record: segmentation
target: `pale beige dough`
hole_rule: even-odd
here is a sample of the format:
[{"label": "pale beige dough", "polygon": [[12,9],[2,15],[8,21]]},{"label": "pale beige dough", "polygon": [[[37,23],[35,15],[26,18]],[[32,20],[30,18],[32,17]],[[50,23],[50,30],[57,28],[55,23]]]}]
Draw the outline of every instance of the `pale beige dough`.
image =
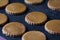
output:
[{"label": "pale beige dough", "polygon": [[22,36],[22,40],[46,40],[46,38],[45,34],[39,31],[30,31],[28,32],[27,32]]},{"label": "pale beige dough", "polygon": [[60,0],[49,0],[47,4],[50,9],[55,10],[60,10]]},{"label": "pale beige dough", "polygon": [[60,34],[60,20],[52,20],[48,21],[45,25],[45,30],[50,33],[53,34]]},{"label": "pale beige dough", "polygon": [[36,12],[31,12],[26,15],[25,17],[25,21],[29,24],[40,24],[44,23],[47,19],[47,15],[45,13],[41,12],[34,11]]},{"label": "pale beige dough", "polygon": [[26,6],[22,3],[12,3],[8,5],[7,5],[5,9],[8,14],[21,14],[26,11]]},{"label": "pale beige dough", "polygon": [[43,0],[23,0],[26,2],[24,3],[31,4],[38,4],[43,2]]},{"label": "pale beige dough", "polygon": [[9,2],[9,0],[0,0],[0,8],[6,6]]},{"label": "pale beige dough", "polygon": [[12,22],[7,24],[2,28],[2,33],[7,35],[8,36],[14,36],[12,37],[17,36],[21,36],[25,31],[26,30],[24,25],[22,23],[16,22]]},{"label": "pale beige dough", "polygon": [[0,14],[0,25],[1,25],[5,24],[8,20],[7,16],[5,14],[1,13]]}]

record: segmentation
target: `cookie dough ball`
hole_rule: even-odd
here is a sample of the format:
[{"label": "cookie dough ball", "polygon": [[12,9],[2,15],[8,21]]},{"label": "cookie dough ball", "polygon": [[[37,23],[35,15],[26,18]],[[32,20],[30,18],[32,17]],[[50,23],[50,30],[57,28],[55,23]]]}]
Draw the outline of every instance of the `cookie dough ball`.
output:
[{"label": "cookie dough ball", "polygon": [[23,0],[26,2],[24,3],[31,4],[39,4],[43,2],[43,0]]},{"label": "cookie dough ball", "polygon": [[6,6],[9,2],[9,0],[0,0],[0,8]]},{"label": "cookie dough ball", "polygon": [[60,34],[60,20],[52,20],[48,21],[45,25],[45,29],[48,33],[53,34]]},{"label": "cookie dough ball", "polygon": [[4,14],[0,13],[0,25],[4,25],[8,20],[8,17]]},{"label": "cookie dough ball", "polygon": [[13,36],[13,37],[17,36],[21,36],[25,31],[26,30],[24,25],[22,23],[16,22],[12,22],[7,24],[2,28],[2,33],[8,36]]},{"label": "cookie dough ball", "polygon": [[45,34],[39,31],[30,31],[26,33],[22,36],[22,40],[46,40],[46,38]]},{"label": "cookie dough ball", "polygon": [[50,9],[55,10],[60,10],[60,0],[49,0],[47,4]]},{"label": "cookie dough ball", "polygon": [[22,3],[12,3],[8,5],[7,5],[5,9],[8,14],[21,14],[26,11],[26,6]]},{"label": "cookie dough ball", "polygon": [[33,25],[31,24],[36,25],[41,24],[45,22],[47,19],[47,15],[44,13],[43,12],[39,12],[35,11],[36,12],[32,12],[28,13],[25,17],[25,20],[27,23]]}]

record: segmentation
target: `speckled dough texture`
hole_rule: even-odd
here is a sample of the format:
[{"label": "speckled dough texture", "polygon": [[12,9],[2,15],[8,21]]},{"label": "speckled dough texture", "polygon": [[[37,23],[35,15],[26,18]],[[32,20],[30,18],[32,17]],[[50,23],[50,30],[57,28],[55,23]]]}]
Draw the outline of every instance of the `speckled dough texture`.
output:
[{"label": "speckled dough texture", "polygon": [[26,33],[22,36],[22,40],[46,40],[46,36],[44,35],[45,34],[39,31],[30,31]]},{"label": "speckled dough texture", "polygon": [[6,6],[9,2],[9,0],[0,0],[0,8]]},{"label": "speckled dough texture", "polygon": [[36,12],[32,12],[28,13],[25,17],[25,20],[27,23],[32,25],[33,23],[33,25],[35,24],[38,25],[36,24],[41,24],[45,22],[47,19],[47,15],[45,13],[41,12],[34,11]]},{"label": "speckled dough texture", "polygon": [[6,6],[5,11],[6,9],[7,14],[21,14],[26,11],[26,6],[22,3],[14,2],[16,3],[12,3]]},{"label": "speckled dough texture", "polygon": [[47,4],[50,9],[55,10],[60,10],[60,0],[49,0]]},{"label": "speckled dough texture", "polygon": [[60,34],[60,20],[52,20],[48,21],[45,25],[45,30],[51,34]]},{"label": "speckled dough texture", "polygon": [[3,27],[2,32],[2,33],[7,35],[8,36],[13,36],[13,37],[17,36],[21,36],[25,31],[26,30],[24,25],[22,23],[16,22],[12,22],[7,24]]},{"label": "speckled dough texture", "polygon": [[8,20],[8,18],[5,14],[1,13],[0,14],[0,25],[4,25]]}]

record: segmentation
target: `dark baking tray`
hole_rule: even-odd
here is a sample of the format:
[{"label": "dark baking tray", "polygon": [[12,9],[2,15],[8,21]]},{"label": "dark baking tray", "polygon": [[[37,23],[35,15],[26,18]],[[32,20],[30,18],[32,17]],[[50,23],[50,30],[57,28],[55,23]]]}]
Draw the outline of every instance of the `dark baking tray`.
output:
[{"label": "dark baking tray", "polygon": [[[27,11],[20,15],[16,16],[17,15],[13,16],[15,15],[10,15],[5,12],[5,8],[0,9],[0,13],[3,13],[7,15],[9,19],[8,24],[10,22],[14,22],[15,21],[23,23],[26,27],[26,32],[29,31],[34,30],[41,31],[46,35],[47,39],[45,40],[60,40],[60,35],[55,35],[49,34],[49,33],[45,31],[44,27],[45,23],[41,25],[35,26],[37,25],[30,25],[26,23],[24,19],[25,19],[25,15],[30,12],[35,11],[39,11],[43,12],[48,16],[48,20],[46,21],[54,19],[60,19],[60,11],[55,10],[55,11],[52,10],[47,7],[47,4],[48,0],[43,0],[45,1],[41,4],[35,5],[29,5],[24,2],[24,0],[9,0],[9,4],[15,2],[19,2],[24,3],[27,7]],[[0,36],[1,36],[7,39],[8,40],[21,40],[21,37],[23,36],[17,37],[12,37],[6,36],[3,34],[2,33],[2,27],[4,26],[0,26]],[[38,1],[39,0],[37,0],[37,1]]]}]

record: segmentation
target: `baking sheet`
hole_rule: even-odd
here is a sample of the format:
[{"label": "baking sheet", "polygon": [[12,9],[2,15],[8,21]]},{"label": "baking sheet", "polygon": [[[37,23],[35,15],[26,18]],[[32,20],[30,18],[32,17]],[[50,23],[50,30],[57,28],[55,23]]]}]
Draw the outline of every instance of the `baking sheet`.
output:
[{"label": "baking sheet", "polygon": [[[46,35],[47,39],[48,40],[60,40],[60,35],[55,35],[49,34],[49,33],[45,31],[44,27],[45,23],[41,25],[38,26],[34,25],[35,26],[27,24],[24,19],[25,19],[25,15],[30,12],[35,11],[39,11],[43,12],[48,16],[48,20],[46,21],[54,19],[60,19],[60,11],[56,11],[58,10],[54,11],[52,10],[47,7],[47,4],[48,0],[43,0],[45,1],[41,4],[37,5],[29,5],[24,2],[24,0],[9,0],[9,4],[15,2],[19,2],[24,3],[27,7],[27,11],[24,13],[20,15],[16,16],[7,14],[5,11],[5,8],[0,9],[0,13],[3,13],[7,15],[9,19],[8,24],[10,22],[14,22],[15,21],[23,23],[26,27],[26,33],[27,31],[36,30],[41,31]],[[6,36],[3,34],[2,33],[2,27],[4,26],[0,26],[0,36],[1,36],[7,39],[8,40],[21,40],[21,37],[23,36],[17,37],[12,37]]]}]

